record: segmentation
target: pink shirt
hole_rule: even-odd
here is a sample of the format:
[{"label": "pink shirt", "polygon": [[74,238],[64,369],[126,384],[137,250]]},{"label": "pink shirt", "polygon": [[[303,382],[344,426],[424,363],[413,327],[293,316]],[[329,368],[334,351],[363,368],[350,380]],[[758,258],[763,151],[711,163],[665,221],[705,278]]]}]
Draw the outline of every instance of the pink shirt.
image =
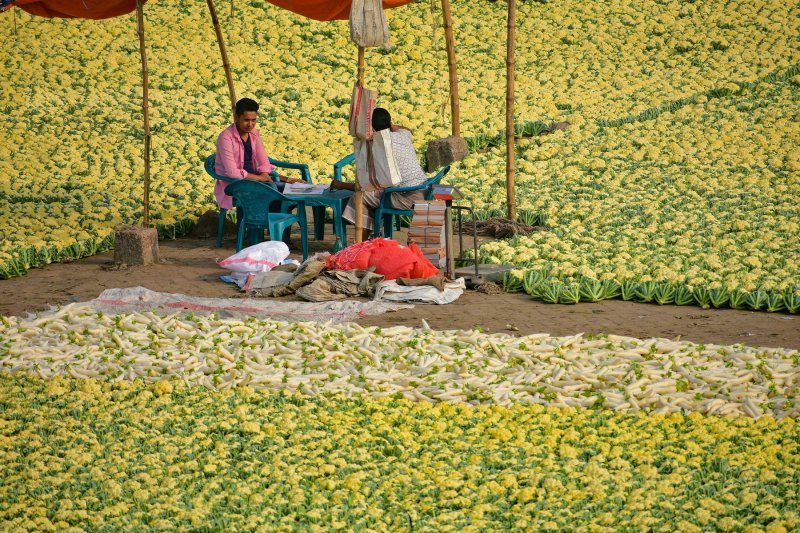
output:
[{"label": "pink shirt", "polygon": [[[217,155],[215,163],[215,172],[220,175],[231,178],[243,179],[247,176],[247,172],[244,168],[244,144],[235,124],[231,125],[221,132],[217,140]],[[265,172],[272,172],[275,168],[270,162],[258,131],[254,129],[250,133],[253,155],[253,167],[258,173]],[[232,209],[232,197],[225,194],[224,190],[228,183],[218,180],[215,186],[214,192],[219,208]]]}]

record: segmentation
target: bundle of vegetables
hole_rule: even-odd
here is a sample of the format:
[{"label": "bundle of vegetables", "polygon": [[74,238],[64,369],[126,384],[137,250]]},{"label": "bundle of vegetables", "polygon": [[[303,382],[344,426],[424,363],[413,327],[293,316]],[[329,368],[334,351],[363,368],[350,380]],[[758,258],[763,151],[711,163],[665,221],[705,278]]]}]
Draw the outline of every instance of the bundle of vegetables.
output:
[{"label": "bundle of vegetables", "polygon": [[796,420],[708,417],[697,414],[650,415],[524,405],[510,407],[437,404],[390,398],[315,396],[240,388],[216,391],[186,386],[182,380],[115,382],[61,378],[47,380],[0,374],[1,437],[0,447],[0,520],[6,529],[65,530],[72,529],[379,530],[431,530],[508,529],[539,530],[602,529],[791,531],[800,527],[797,466],[800,462],[800,444]]},{"label": "bundle of vegetables", "polygon": [[[800,236],[799,211],[792,198],[800,193],[800,161],[792,147],[800,140],[800,128],[782,118],[796,115],[800,107],[798,67],[766,77],[735,97],[721,97],[685,106],[636,123],[597,129],[596,135],[578,140],[577,130],[563,132],[567,136],[575,135],[581,149],[574,153],[575,145],[564,139],[521,144],[527,154],[547,153],[547,159],[536,166],[543,176],[536,186],[520,185],[521,206],[546,216],[551,231],[482,245],[480,252],[483,263],[513,263],[520,268],[505,281],[509,290],[524,290],[536,298],[551,302],[571,303],[618,297],[631,300],[797,313],[800,308]],[[722,123],[727,134],[720,140],[712,130]],[[583,153],[602,155],[589,160]],[[530,163],[522,159],[520,166],[525,169]]]},{"label": "bundle of vegetables", "polygon": [[96,312],[87,304],[71,304],[52,314],[28,320],[0,317],[0,370],[13,373],[26,372],[44,378],[59,376],[103,379],[113,381],[143,379],[150,382],[178,377],[187,383],[217,389],[245,386],[315,395],[324,393],[357,394],[438,402],[505,405],[536,404],[622,410],[644,410],[660,413],[695,411],[710,414],[758,418],[766,413],[780,419],[800,416],[795,394],[800,380],[800,353],[790,350],[749,348],[744,346],[708,346],[662,339],[640,340],[612,335],[556,337],[543,334],[520,337],[471,331],[430,331],[401,327],[364,329],[356,324],[333,325],[310,322],[287,323],[275,321],[222,319],[214,316],[160,316],[151,312],[110,315]]},{"label": "bundle of vegetables", "polygon": [[705,309],[729,307],[733,309],[775,312],[785,311],[794,314],[800,313],[800,287],[793,286],[781,292],[757,290],[751,292],[738,289],[727,290],[720,287],[708,290],[705,286],[693,287],[689,285],[664,282],[626,280],[620,283],[612,279],[598,280],[592,277],[578,276],[565,281],[550,275],[550,270],[529,270],[520,272],[511,271],[504,275],[503,286],[507,292],[526,292],[533,298],[549,303],[572,304],[580,302],[595,302],[607,299],[619,299],[663,305],[695,305]]}]

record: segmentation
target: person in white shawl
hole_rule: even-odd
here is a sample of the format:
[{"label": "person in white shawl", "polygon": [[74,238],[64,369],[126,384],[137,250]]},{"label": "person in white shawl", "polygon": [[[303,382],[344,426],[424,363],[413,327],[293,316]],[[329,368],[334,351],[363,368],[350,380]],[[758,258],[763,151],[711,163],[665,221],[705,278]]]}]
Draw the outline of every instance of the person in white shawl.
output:
[{"label": "person in white shawl", "polygon": [[[391,131],[391,145],[393,156],[401,177],[401,181],[393,186],[402,187],[420,185],[428,179],[419,162],[412,141],[412,133],[409,129],[402,126],[392,124],[390,112],[383,108],[375,108],[372,117],[372,129],[377,132],[388,129]],[[363,233],[363,240],[368,239],[374,227],[374,211],[379,205],[383,194],[383,190],[364,191],[363,196],[364,207],[362,221]],[[401,209],[412,209],[414,203],[424,202],[424,190],[392,193],[392,206]],[[355,224],[355,208],[352,197],[343,213],[343,219],[351,223]],[[354,183],[346,183],[334,179],[331,184],[331,189],[343,189],[354,190]]]}]

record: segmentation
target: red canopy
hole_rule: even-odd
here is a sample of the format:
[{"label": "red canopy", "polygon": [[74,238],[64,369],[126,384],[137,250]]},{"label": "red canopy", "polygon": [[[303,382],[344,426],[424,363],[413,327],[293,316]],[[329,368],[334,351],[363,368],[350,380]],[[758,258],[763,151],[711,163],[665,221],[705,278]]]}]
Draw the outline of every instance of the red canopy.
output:
[{"label": "red canopy", "polygon": [[15,5],[27,12],[37,16],[64,18],[103,19],[127,14],[136,10],[136,0],[16,0]]},{"label": "red canopy", "polygon": [[[133,12],[136,7],[136,0],[17,0],[15,5],[29,13],[39,16],[65,18],[103,19],[127,14]],[[282,8],[292,11],[306,17],[322,21],[348,18],[351,0],[266,0],[271,3]],[[383,0],[383,7],[388,8],[400,6],[409,3],[414,0]]]}]

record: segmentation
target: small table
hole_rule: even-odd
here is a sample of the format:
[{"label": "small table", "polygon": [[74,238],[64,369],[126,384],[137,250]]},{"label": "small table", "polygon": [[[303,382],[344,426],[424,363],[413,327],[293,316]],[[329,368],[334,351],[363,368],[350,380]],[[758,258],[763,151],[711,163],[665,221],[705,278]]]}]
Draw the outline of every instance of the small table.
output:
[{"label": "small table", "polygon": [[333,218],[334,232],[335,236],[339,238],[344,247],[347,241],[346,236],[345,225],[342,216],[346,205],[353,192],[348,190],[329,190],[321,194],[289,194],[285,195],[289,200],[301,201],[305,202],[305,205],[312,207],[314,222],[314,236],[315,240],[320,240],[324,238],[325,212],[325,207],[331,207],[333,211]]}]

